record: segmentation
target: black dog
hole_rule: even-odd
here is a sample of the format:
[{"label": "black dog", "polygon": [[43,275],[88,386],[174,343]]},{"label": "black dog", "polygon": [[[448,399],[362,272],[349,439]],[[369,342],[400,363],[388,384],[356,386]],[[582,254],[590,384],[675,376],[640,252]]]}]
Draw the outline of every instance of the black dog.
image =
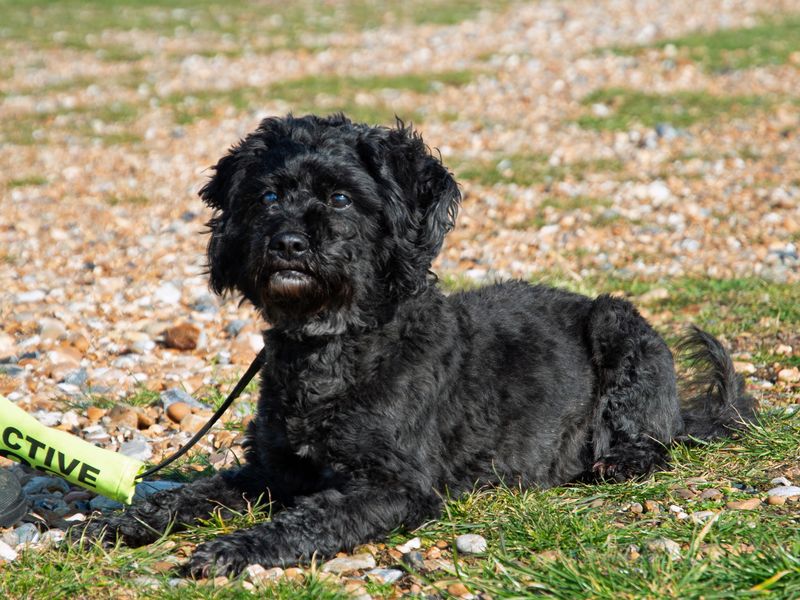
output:
[{"label": "black dog", "polygon": [[240,509],[263,495],[281,508],[270,521],[200,544],[185,570],[192,575],[239,573],[247,564],[284,565],[325,556],[384,535],[400,525],[412,528],[439,514],[445,494],[458,495],[479,485],[498,483],[545,487],[593,477],[621,479],[644,475],[666,464],[667,447],[677,439],[717,437],[753,418],[754,408],[719,341],[695,328],[685,342],[701,376],[699,393],[679,403],[672,356],[665,343],[628,302],[607,295],[592,299],[557,289],[511,282],[445,297],[428,271],[455,219],[460,197],[455,179],[409,127],[383,128],[352,123],[342,116],[269,118],[221,159],[200,196],[215,210],[208,249],[211,283],[216,292],[240,291],[272,326],[264,335],[267,352],[257,416],[248,432],[246,465],[174,491],[161,492],[121,514],[87,525],[84,536],[139,545],[153,541],[161,532],[208,517],[214,510]]}]

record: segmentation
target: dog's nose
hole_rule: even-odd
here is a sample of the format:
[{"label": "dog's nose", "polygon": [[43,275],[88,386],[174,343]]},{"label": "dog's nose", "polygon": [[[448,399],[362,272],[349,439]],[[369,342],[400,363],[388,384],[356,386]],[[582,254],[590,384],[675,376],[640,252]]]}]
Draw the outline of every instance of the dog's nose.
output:
[{"label": "dog's nose", "polygon": [[309,248],[308,238],[303,234],[295,232],[285,232],[276,235],[271,238],[268,247],[269,251],[287,259],[297,258],[306,253]]}]

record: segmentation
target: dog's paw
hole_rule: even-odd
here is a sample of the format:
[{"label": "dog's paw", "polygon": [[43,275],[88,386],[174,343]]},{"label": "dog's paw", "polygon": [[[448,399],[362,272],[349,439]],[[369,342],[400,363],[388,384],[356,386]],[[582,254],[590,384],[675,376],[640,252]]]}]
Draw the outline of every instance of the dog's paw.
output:
[{"label": "dog's paw", "polygon": [[117,532],[109,520],[100,518],[94,519],[91,518],[86,521],[75,525],[69,528],[66,533],[66,538],[69,544],[84,548],[96,544],[100,545],[105,548],[113,547],[117,540]]},{"label": "dog's paw", "polygon": [[137,547],[151,543],[160,537],[160,533],[135,517],[126,513],[122,514],[93,518],[72,527],[68,530],[66,536],[70,543],[83,548],[93,544],[98,544],[105,548],[111,548],[120,541],[131,547]]},{"label": "dog's paw", "polygon": [[233,576],[242,572],[249,564],[258,563],[258,558],[251,555],[250,549],[238,539],[231,535],[217,538],[199,545],[186,564],[181,567],[180,571],[183,576],[197,579],[221,576]]}]

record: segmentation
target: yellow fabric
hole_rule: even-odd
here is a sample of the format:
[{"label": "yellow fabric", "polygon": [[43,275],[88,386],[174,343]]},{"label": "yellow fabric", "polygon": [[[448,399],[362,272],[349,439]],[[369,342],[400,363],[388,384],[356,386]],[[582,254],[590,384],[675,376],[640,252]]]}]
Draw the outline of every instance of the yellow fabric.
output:
[{"label": "yellow fabric", "polygon": [[66,432],[46,427],[6,398],[0,396],[0,455],[61,477],[73,483],[118,501],[130,504],[135,490],[135,478],[145,467],[144,463],[136,459],[100,448]]}]

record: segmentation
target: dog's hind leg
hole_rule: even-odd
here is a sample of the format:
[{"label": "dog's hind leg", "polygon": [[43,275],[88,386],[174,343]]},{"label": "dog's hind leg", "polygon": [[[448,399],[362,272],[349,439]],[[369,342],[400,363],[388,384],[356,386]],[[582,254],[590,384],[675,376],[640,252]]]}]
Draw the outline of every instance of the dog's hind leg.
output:
[{"label": "dog's hind leg", "polygon": [[595,300],[588,319],[587,336],[596,373],[595,398],[592,433],[593,463],[590,467],[593,475],[621,480],[644,475],[667,464],[667,447],[681,428],[674,363],[667,345],[630,303],[604,294]]}]

